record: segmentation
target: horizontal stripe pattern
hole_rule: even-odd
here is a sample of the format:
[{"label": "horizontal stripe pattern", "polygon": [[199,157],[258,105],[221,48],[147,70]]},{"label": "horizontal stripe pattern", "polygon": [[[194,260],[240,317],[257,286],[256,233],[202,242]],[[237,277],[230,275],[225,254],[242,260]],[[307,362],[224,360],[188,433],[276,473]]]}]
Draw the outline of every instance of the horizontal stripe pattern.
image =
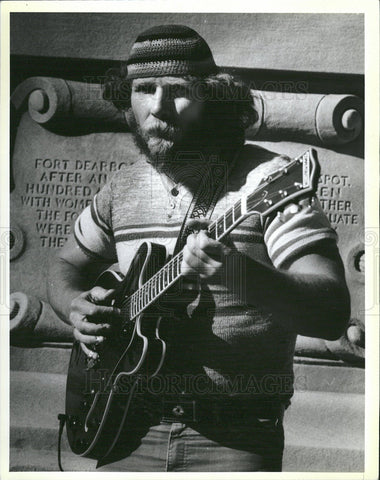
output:
[{"label": "horizontal stripe pattern", "polygon": [[[150,239],[153,241],[158,238],[177,238],[180,230],[181,224],[168,225],[163,223],[159,224],[147,224],[139,226],[135,225],[127,226],[122,226],[114,229],[115,242],[120,242],[139,239]],[[234,242],[243,242],[254,239],[258,240],[262,239],[263,234],[259,232],[255,232],[251,229],[247,227],[233,229],[234,230],[229,234]]]},{"label": "horizontal stripe pattern", "polygon": [[131,230],[135,231],[151,229],[157,228],[158,230],[163,229],[167,230],[172,229],[179,229],[181,225],[179,222],[174,224],[160,223],[153,223],[139,224],[125,225],[114,228],[113,230],[115,234],[120,232],[125,233],[127,233],[123,231],[131,231]]},{"label": "horizontal stripe pattern", "polygon": [[320,231],[312,235],[306,232],[304,234],[300,234],[296,240],[289,241],[288,244],[284,245],[282,249],[278,249],[272,256],[272,261],[275,267],[279,268],[287,261],[298,256],[303,251],[312,246],[323,240],[324,241],[328,239],[332,241],[331,246],[336,246],[335,237],[331,232],[327,231]]},{"label": "horizontal stripe pattern", "polygon": [[101,224],[102,222],[96,214],[96,211],[93,206],[94,202],[92,204],[85,208],[77,219],[74,225],[74,235],[77,242],[80,247],[86,254],[98,259],[105,259],[113,262],[117,260],[115,245],[113,237],[109,229],[105,229]]},{"label": "horizontal stripe pattern", "polygon": [[92,217],[97,226],[103,230],[107,235],[111,235],[112,233],[111,229],[110,228],[104,220],[103,220],[98,211],[97,204],[97,195],[95,195],[93,200],[91,204],[90,203]]},{"label": "horizontal stripe pattern", "polygon": [[74,236],[77,243],[80,248],[85,254],[85,255],[98,261],[107,261],[109,260],[102,256],[101,256],[90,250],[81,242],[75,232],[74,230]]},{"label": "horizontal stripe pattern", "polygon": [[152,231],[147,231],[145,232],[128,232],[121,234],[115,235],[115,239],[116,243],[124,242],[132,240],[137,240],[141,239],[148,240],[148,239],[153,242],[158,239],[162,238],[177,238],[176,232]]},{"label": "horizontal stripe pattern", "polygon": [[331,227],[327,219],[318,202],[314,201],[312,204],[304,205],[301,209],[299,205],[290,204],[284,211],[284,213],[274,218],[272,222],[267,226],[264,237],[268,252],[274,266],[278,268],[291,258],[301,253],[312,245],[324,240],[328,239],[336,243],[337,239],[337,234]]}]

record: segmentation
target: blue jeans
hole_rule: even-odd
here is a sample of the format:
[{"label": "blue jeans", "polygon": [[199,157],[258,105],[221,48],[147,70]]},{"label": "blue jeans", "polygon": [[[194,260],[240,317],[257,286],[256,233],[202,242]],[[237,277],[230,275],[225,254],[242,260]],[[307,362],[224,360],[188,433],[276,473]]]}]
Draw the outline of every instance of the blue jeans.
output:
[{"label": "blue jeans", "polygon": [[124,458],[120,454],[108,459],[106,463],[98,461],[97,471],[109,471],[164,472],[170,471],[189,472],[270,471],[281,471],[284,442],[284,434],[282,422],[275,425],[273,421],[254,419],[243,425],[226,425],[196,426],[192,428],[182,423],[172,423],[162,422],[149,428],[146,434],[141,438],[141,442],[134,451]]}]

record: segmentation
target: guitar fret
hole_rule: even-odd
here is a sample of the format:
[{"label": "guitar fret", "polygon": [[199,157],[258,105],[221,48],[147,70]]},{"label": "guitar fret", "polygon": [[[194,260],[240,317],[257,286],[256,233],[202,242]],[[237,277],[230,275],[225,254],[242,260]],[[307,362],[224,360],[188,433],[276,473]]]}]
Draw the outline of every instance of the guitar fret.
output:
[{"label": "guitar fret", "polygon": [[172,270],[171,265],[172,267],[172,263],[171,261],[168,265],[168,285],[170,284],[173,278],[172,277]]},{"label": "guitar fret", "polygon": [[129,319],[130,319],[134,316],[133,307],[133,295],[128,298],[127,303],[129,303],[129,306],[127,308],[129,315]]},{"label": "guitar fret", "polygon": [[147,286],[146,304],[150,303],[151,299],[150,283],[148,283]]},{"label": "guitar fret", "polygon": [[169,283],[171,283],[174,278],[173,266],[173,262],[170,262],[169,267]]},{"label": "guitar fret", "polygon": [[164,267],[162,271],[161,279],[162,283],[162,290],[164,290],[166,285],[166,268]]},{"label": "guitar fret", "polygon": [[140,309],[142,310],[145,306],[145,288],[143,285],[141,292],[141,305]]},{"label": "guitar fret", "polygon": [[149,283],[147,283],[146,286],[145,303],[145,307],[150,301],[150,292]]},{"label": "guitar fret", "polygon": [[156,276],[153,276],[152,278],[152,282],[153,296],[156,297],[157,295],[157,287]]},{"label": "guitar fret", "polygon": [[223,235],[224,231],[224,221],[223,216],[222,216],[218,218],[217,223],[217,238],[219,238]]},{"label": "guitar fret", "polygon": [[135,316],[135,299],[133,294],[130,298],[131,311],[130,316],[131,318]]},{"label": "guitar fret", "polygon": [[226,217],[227,221],[227,226],[226,224],[227,229],[231,227],[234,223],[234,209],[232,208],[230,208],[227,213]]},{"label": "guitar fret", "polygon": [[226,221],[225,229],[227,230],[228,229],[232,226],[234,222],[233,217],[233,209],[229,209],[226,213],[225,217]]},{"label": "guitar fret", "polygon": [[174,280],[176,276],[175,273],[175,261],[172,261],[171,264],[172,282]]},{"label": "guitar fret", "polygon": [[150,300],[151,302],[154,298],[155,297],[154,292],[154,281],[151,277],[150,282]]},{"label": "guitar fret", "polygon": [[214,221],[213,223],[209,225],[208,230],[208,232],[211,237],[211,238],[215,239],[217,238],[216,233],[216,222]]}]

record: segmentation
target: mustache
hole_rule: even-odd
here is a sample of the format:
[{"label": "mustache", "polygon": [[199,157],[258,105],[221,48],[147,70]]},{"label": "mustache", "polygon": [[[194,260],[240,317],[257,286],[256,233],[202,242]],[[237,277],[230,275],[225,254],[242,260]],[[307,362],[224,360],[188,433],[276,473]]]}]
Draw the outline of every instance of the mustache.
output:
[{"label": "mustache", "polygon": [[174,135],[180,131],[180,129],[177,125],[160,121],[162,122],[156,122],[152,123],[147,126],[146,125],[145,132],[149,135],[156,136],[164,138],[169,137],[167,138],[172,138],[173,136]]}]

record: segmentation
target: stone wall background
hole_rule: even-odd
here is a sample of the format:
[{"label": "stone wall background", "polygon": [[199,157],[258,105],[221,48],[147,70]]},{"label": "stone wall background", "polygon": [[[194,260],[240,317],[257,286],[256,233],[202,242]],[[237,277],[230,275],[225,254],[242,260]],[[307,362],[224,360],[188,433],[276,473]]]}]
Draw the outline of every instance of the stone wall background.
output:
[{"label": "stone wall background", "polygon": [[11,54],[49,57],[121,60],[127,56],[131,45],[138,33],[151,26],[163,23],[180,23],[196,29],[210,45],[217,64],[225,66],[285,70],[303,70],[313,72],[327,72],[364,74],[364,16],[360,14],[301,14],[253,13],[249,14],[187,13],[120,14],[116,13],[60,13],[34,14],[12,13],[11,18]]}]

